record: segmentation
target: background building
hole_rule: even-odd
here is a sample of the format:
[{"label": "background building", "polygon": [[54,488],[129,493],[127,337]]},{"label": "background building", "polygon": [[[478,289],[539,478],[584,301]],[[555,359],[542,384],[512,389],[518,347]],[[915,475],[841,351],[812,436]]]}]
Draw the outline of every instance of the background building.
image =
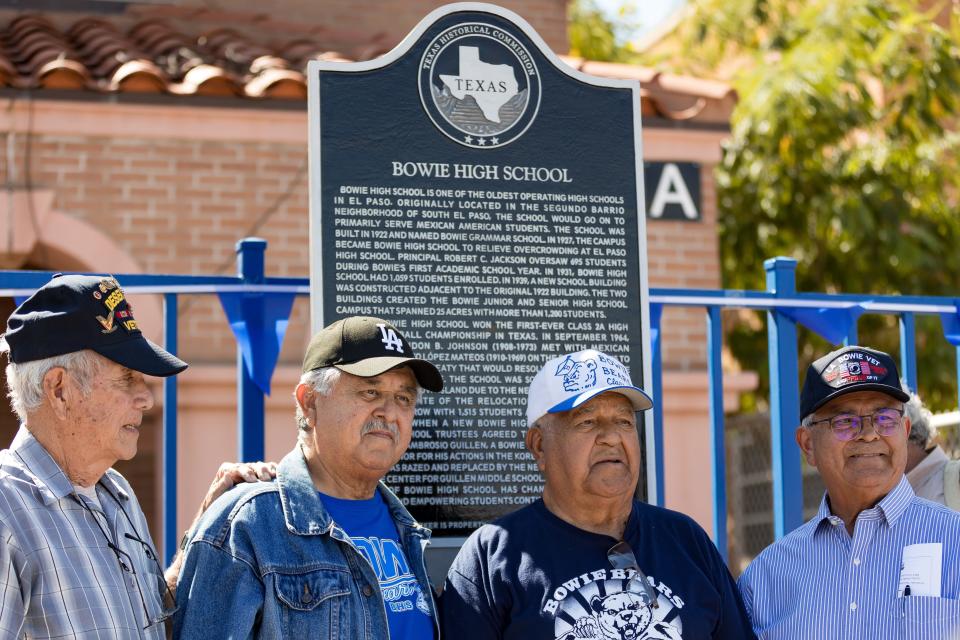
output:
[{"label": "background building", "polygon": [[[51,1],[43,13],[0,11],[0,128],[4,144],[0,159],[4,193],[0,194],[0,263],[6,268],[125,273],[225,274],[235,272],[234,243],[248,235],[266,237],[268,276],[308,276],[307,136],[305,66],[311,58],[367,60],[389,50],[439,2],[390,0],[266,1],[252,14],[244,1],[219,1],[213,10],[198,1],[143,5],[92,0],[83,4],[84,13],[68,10],[79,3]],[[565,58],[567,63],[589,74],[639,80],[642,88],[643,148],[646,162],[694,163],[699,170],[698,216],[692,220],[647,220],[651,287],[720,287],[715,194],[712,172],[736,97],[726,84],[657,73],[646,68]],[[193,365],[180,379],[178,525],[185,528],[220,461],[236,458],[236,346],[215,296],[184,296],[180,303],[180,355]],[[710,530],[710,495],[700,472],[709,465],[708,408],[704,318],[701,310],[668,309],[663,317],[666,478],[667,506],[687,512]],[[267,405],[267,458],[279,459],[295,442],[292,391],[309,334],[307,299],[297,300]],[[134,461],[118,465],[135,486],[157,537],[160,519],[159,412],[142,431],[140,452]],[[556,52],[567,51],[565,0],[502,1],[528,20]],[[132,296],[138,319],[152,339],[161,340],[161,302],[157,296]],[[734,410],[739,392],[755,384],[752,374],[726,374],[726,408]],[[13,414],[0,416],[0,440],[7,443],[17,427]],[[13,300],[0,300],[0,316],[13,310]]]}]

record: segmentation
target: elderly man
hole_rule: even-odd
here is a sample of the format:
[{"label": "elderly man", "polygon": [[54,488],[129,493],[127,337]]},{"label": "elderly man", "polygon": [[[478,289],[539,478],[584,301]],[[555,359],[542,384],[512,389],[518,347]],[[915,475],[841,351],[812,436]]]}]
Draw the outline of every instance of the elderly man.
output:
[{"label": "elderly man", "polygon": [[417,523],[381,480],[405,452],[411,440],[413,418],[420,387],[439,392],[444,384],[435,366],[417,358],[399,331],[386,321],[370,317],[350,317],[332,324],[313,336],[304,360],[303,375],[295,393],[299,432],[298,445],[279,464],[276,482],[235,490],[215,503],[203,518],[188,548],[178,589],[181,607],[174,619],[174,632],[183,638],[251,638],[434,639],[436,612],[423,560],[423,549],[431,533]]},{"label": "elderly man", "polygon": [[449,572],[441,599],[443,636],[458,640],[523,640],[592,638],[622,640],[752,639],[753,635],[734,583],[717,550],[702,529],[685,515],[639,502],[634,497],[642,462],[635,412],[651,408],[649,397],[632,383],[628,370],[615,358],[591,349],[551,359],[534,378],[528,391],[526,444],[545,479],[542,499],[476,531],[462,547]]},{"label": "elderly man", "polygon": [[817,468],[827,488],[816,517],[761,552],[740,578],[740,586],[754,629],[761,640],[808,638],[834,638],[848,640],[875,640],[915,638],[935,640],[960,638],[960,514],[916,496],[904,476],[910,421],[902,415],[908,394],[902,389],[894,360],[888,354],[859,346],[846,346],[819,359],[809,366],[801,395],[801,423],[795,437],[808,463]]},{"label": "elderly man", "polygon": [[[143,376],[171,376],[184,370],[188,365],[143,337],[116,279],[91,276],[56,276],[11,314],[4,337],[10,360],[6,372],[11,404],[23,423],[10,448],[0,452],[0,633],[3,637],[54,638],[164,638],[164,621],[173,605],[143,512],[128,482],[110,466],[136,454],[142,415],[153,406],[153,396]],[[253,480],[252,467],[222,466],[203,504],[208,504],[240,478]]]},{"label": "elderly man", "polygon": [[910,399],[905,405],[905,412],[911,424],[907,450],[906,477],[917,495],[960,511],[960,461],[951,461],[945,452],[934,440],[935,432],[930,411],[925,407],[917,394],[911,392]]}]

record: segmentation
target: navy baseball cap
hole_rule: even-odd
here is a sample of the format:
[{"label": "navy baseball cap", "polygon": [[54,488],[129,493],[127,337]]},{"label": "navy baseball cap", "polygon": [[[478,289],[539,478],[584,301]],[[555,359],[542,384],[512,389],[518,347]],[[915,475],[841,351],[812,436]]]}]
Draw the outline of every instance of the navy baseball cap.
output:
[{"label": "navy baseball cap", "polygon": [[813,413],[830,401],[846,394],[861,391],[877,391],[888,395],[902,402],[908,402],[909,396],[902,387],[895,361],[889,354],[862,346],[847,346],[832,352],[815,361],[809,366],[801,393],[800,404],[801,420]]},{"label": "navy baseball cap", "polygon": [[117,280],[111,276],[63,275],[57,274],[17,308],[9,318],[4,338],[8,345],[10,362],[18,364],[89,349],[121,365],[148,375],[164,377],[180,373],[187,368],[187,364],[144,337]]}]

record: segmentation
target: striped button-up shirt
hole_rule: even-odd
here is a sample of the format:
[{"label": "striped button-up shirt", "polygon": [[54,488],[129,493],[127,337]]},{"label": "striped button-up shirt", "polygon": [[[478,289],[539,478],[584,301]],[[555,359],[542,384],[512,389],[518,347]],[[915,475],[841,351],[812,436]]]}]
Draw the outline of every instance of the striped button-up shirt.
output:
[{"label": "striped button-up shirt", "polygon": [[[124,477],[110,469],[95,486],[100,504],[76,493],[71,482],[43,446],[22,426],[9,450],[0,451],[0,638],[101,638],[105,640],[147,639],[164,639],[164,623],[148,624],[162,615],[162,574],[158,564],[147,553],[155,553],[143,512]],[[117,553],[108,546],[107,535],[117,549]],[[130,570],[122,569],[119,557]]]},{"label": "striped button-up shirt", "polygon": [[[852,538],[840,518],[832,514],[825,495],[817,516],[763,551],[740,577],[739,586],[754,629],[760,640],[953,640],[960,639],[960,514],[916,496],[904,477],[878,504],[858,514]],[[908,545],[939,542],[942,546],[942,576],[940,596],[897,596],[904,549]]]}]

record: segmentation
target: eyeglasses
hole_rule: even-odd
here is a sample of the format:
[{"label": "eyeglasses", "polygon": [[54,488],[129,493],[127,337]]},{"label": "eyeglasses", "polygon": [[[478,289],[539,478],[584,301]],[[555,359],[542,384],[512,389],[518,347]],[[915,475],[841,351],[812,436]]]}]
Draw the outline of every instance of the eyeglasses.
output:
[{"label": "eyeglasses", "polygon": [[635,583],[639,582],[646,599],[646,604],[651,608],[658,608],[658,599],[657,595],[643,571],[639,567],[635,555],[631,547],[624,541],[620,541],[608,550],[607,555],[608,560],[613,568],[624,571],[633,570],[635,573],[630,579],[631,586]]},{"label": "eyeglasses", "polygon": [[878,435],[887,437],[895,434],[900,427],[903,410],[890,408],[880,408],[869,414],[861,415],[844,413],[820,420],[815,420],[810,424],[815,424],[823,422],[829,422],[834,435],[839,441],[849,441],[859,436],[867,419],[871,421],[874,429]]},{"label": "eyeglasses", "polygon": [[176,613],[178,609],[176,605],[174,596],[165,580],[163,570],[150,544],[140,538],[132,521],[117,498],[106,487],[105,490],[117,504],[134,533],[124,532],[124,537],[135,542],[139,543],[147,558],[153,562],[157,569],[158,590],[165,593],[165,599],[161,612],[157,615],[152,615],[146,602],[132,557],[112,541],[110,537],[103,527],[99,518],[87,504],[77,495],[72,496],[84,510],[90,514],[102,536],[106,540],[107,546],[114,554],[122,571],[131,575],[136,586],[143,609],[147,625],[142,629],[146,630],[155,625],[162,624]]}]

